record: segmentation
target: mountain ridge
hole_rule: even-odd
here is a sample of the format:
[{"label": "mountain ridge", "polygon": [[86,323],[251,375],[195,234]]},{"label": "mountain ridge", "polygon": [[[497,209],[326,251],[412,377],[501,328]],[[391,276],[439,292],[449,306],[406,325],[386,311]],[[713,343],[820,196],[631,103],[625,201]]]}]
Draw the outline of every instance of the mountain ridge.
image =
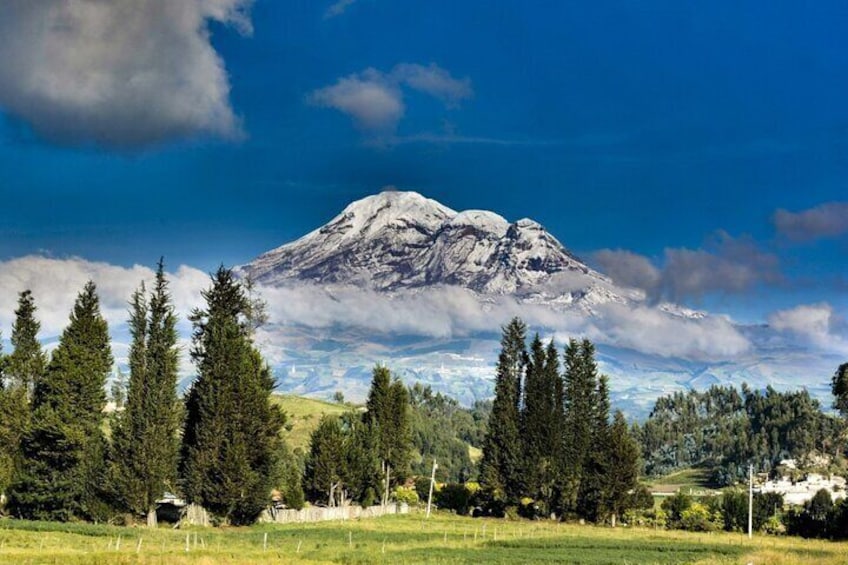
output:
[{"label": "mountain ridge", "polygon": [[266,252],[239,269],[261,285],[276,286],[299,282],[328,285],[347,284],[387,292],[441,285],[460,286],[484,295],[506,295],[564,303],[578,301],[597,287],[605,289],[603,300],[626,302],[625,292],[619,293],[609,278],[591,268],[563,245],[540,224],[528,218],[510,222],[494,212],[483,210],[456,211],[415,192],[390,190],[355,201],[326,224],[298,239]]}]

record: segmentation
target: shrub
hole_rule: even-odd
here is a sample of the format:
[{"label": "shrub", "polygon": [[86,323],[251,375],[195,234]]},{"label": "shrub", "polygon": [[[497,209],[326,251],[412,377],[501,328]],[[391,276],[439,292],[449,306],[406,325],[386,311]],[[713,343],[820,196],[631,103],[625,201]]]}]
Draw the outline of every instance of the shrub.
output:
[{"label": "shrub", "polygon": [[475,499],[470,488],[466,484],[458,483],[445,483],[439,487],[434,494],[434,498],[436,505],[440,508],[450,510],[463,515],[468,514],[470,509],[473,505]]},{"label": "shrub", "polygon": [[393,493],[393,499],[400,503],[405,503],[409,505],[416,505],[419,501],[419,496],[413,487],[397,486]]},{"label": "shrub", "polygon": [[667,514],[667,526],[671,529],[681,529],[682,513],[692,505],[693,501],[691,497],[685,494],[679,493],[667,498],[662,502],[661,507]]},{"label": "shrub", "polygon": [[714,531],[717,527],[717,519],[707,506],[699,502],[693,502],[689,507],[681,512],[680,527],[685,530],[699,532],[703,532]]}]

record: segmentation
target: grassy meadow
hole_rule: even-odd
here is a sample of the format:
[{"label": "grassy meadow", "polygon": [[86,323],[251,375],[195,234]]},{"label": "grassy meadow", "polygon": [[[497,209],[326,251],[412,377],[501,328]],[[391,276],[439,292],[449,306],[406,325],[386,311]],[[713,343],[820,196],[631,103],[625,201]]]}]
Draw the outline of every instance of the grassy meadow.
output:
[{"label": "grassy meadow", "polygon": [[286,414],[287,420],[283,434],[290,449],[301,448],[305,453],[309,451],[310,436],[324,414],[332,414],[339,415],[358,408],[352,406],[299,396],[292,395],[272,394],[271,401],[275,404],[279,405]]},{"label": "grassy meadow", "polygon": [[848,544],[759,536],[750,541],[741,534],[699,534],[624,528],[611,529],[586,525],[468,518],[437,512],[426,521],[422,513],[357,521],[283,525],[259,525],[247,528],[219,528],[176,530],[164,527],[154,530],[83,524],[66,524],[0,520],[0,564],[214,564],[293,563],[569,563],[593,565],[610,564],[764,564],[787,565],[815,563],[825,565],[848,562]]}]

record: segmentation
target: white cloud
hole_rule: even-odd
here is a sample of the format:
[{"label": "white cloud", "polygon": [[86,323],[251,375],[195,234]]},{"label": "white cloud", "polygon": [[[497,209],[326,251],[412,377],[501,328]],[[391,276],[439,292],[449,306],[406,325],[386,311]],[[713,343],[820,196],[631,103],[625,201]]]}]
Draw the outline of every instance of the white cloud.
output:
[{"label": "white cloud", "polygon": [[794,241],[807,241],[829,237],[836,237],[848,233],[848,202],[828,202],[815,207],[795,213],[782,209],[777,210],[772,218],[778,233]]},{"label": "white cloud", "polygon": [[242,135],[240,122],[229,102],[230,86],[224,62],[211,44],[208,23],[214,21],[233,26],[244,35],[252,32],[249,11],[252,0],[5,0],[0,21],[0,108],[23,119],[42,135],[59,142],[71,144],[93,142],[105,145],[132,148],[199,134],[235,139]]},{"label": "white cloud", "polygon": [[328,19],[331,18],[342,15],[348,8],[356,2],[356,0],[339,0],[330,6],[329,6],[325,12],[324,17]]},{"label": "white cloud", "polygon": [[[521,316],[531,327],[563,341],[569,337],[587,337],[599,344],[636,351],[649,356],[714,364],[758,357],[759,351],[730,319],[718,316],[694,318],[671,314],[647,303],[631,305],[612,303],[595,305],[591,316],[575,309],[554,310],[545,305],[520,303],[508,297],[481,297],[462,288],[445,286],[416,291],[387,294],[346,286],[322,287],[300,285],[258,289],[268,304],[272,324],[262,332],[260,342],[269,353],[282,348],[296,350],[300,343],[291,341],[293,333],[275,330],[301,327],[343,337],[349,330],[372,338],[375,344],[385,337],[412,336],[448,340],[489,334],[495,340],[501,326],[514,316]],[[98,285],[103,311],[115,339],[115,354],[120,362],[126,352],[127,301],[142,280],[151,282],[154,271],[144,266],[123,267],[76,258],[58,259],[40,256],[28,256],[0,263],[0,328],[8,339],[19,291],[29,288],[34,292],[43,338],[56,337],[66,325],[75,297],[89,278]],[[804,338],[794,345],[798,352],[811,345],[826,352],[848,354],[844,323],[829,304],[814,304],[774,313],[768,320],[774,331]],[[192,308],[203,305],[200,292],[211,284],[207,273],[182,265],[168,274],[170,288],[181,323],[183,373],[189,374],[188,342],[191,327],[185,318]]]},{"label": "white cloud", "polygon": [[368,69],[362,73],[339,79],[334,85],[314,91],[309,98],[313,104],[323,107],[333,108],[352,117],[360,128],[365,130],[384,131],[393,131],[405,112],[405,107],[401,90],[378,71],[374,69]]},{"label": "white cloud", "polygon": [[413,89],[430,95],[440,100],[449,107],[455,107],[463,100],[471,98],[473,94],[470,78],[455,79],[445,70],[434,64],[427,66],[416,64],[403,63],[396,66],[390,75],[393,81],[404,84]]},{"label": "white cloud", "polygon": [[[155,273],[150,268],[136,265],[128,268],[76,258],[58,259],[40,256],[27,256],[0,263],[0,326],[3,330],[4,336],[8,337],[14,317],[19,292],[28,289],[32,290],[37,308],[37,316],[42,325],[42,337],[58,336],[67,324],[69,315],[76,297],[88,280],[94,281],[97,286],[103,314],[113,329],[126,324],[129,298],[143,280],[149,285]],[[183,330],[188,327],[185,317],[191,309],[201,304],[200,290],[209,286],[209,276],[201,271],[181,265],[176,271],[169,273],[170,289],[176,309],[181,317]]]},{"label": "white cloud", "polygon": [[845,321],[835,313],[832,306],[827,303],[816,303],[818,304],[800,305],[793,308],[774,312],[768,318],[769,325],[776,330],[783,332],[789,332],[822,350],[841,353],[848,356],[848,343],[844,331]]},{"label": "white cloud", "polygon": [[686,318],[668,314],[655,307],[643,306],[632,307],[616,304],[609,304],[600,308],[601,315],[597,324],[600,334],[597,338],[600,342],[654,355],[700,361],[720,361],[732,359],[749,351],[752,345],[733,325],[730,321],[722,317]]},{"label": "white cloud", "polygon": [[495,333],[514,316],[520,316],[532,327],[556,333],[561,337],[572,336],[587,337],[599,343],[634,349],[647,354],[701,361],[730,359],[748,351],[751,345],[728,320],[718,317],[691,319],[669,314],[655,307],[608,304],[595,307],[596,316],[588,316],[578,311],[556,311],[545,305],[520,303],[508,297],[488,297],[482,301],[478,295],[458,287],[437,287],[409,293],[402,292],[389,295],[352,287],[319,288],[309,285],[261,289],[263,296],[269,303],[271,322],[288,326],[297,325],[320,329],[363,329],[376,335],[413,335],[436,338],[461,338],[480,332]]},{"label": "white cloud", "polygon": [[308,95],[307,100],[317,106],[335,109],[351,117],[360,129],[379,134],[391,134],[405,114],[404,88],[419,91],[439,99],[446,107],[453,108],[473,95],[470,78],[457,79],[451,76],[449,72],[434,64],[427,66],[417,64],[401,63],[393,68],[388,74],[373,68],[338,79],[335,84],[316,90]]}]

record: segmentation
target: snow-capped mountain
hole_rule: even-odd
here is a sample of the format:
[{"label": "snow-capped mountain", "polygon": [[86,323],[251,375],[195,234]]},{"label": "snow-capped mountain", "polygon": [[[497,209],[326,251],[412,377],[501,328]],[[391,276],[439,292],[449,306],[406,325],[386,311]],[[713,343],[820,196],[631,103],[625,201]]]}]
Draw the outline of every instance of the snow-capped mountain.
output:
[{"label": "snow-capped mountain", "polygon": [[484,295],[508,295],[525,300],[570,304],[584,299],[593,302],[624,302],[627,292],[614,288],[611,281],[579,260],[539,224],[527,218],[511,223],[494,212],[478,210],[457,212],[415,192],[386,191],[352,203],[326,225],[293,242],[268,252],[242,268],[257,282],[266,286],[278,286],[297,281],[324,284],[350,284],[379,291],[394,291],[441,285],[459,286]]},{"label": "snow-capped mountain", "polygon": [[[491,396],[500,326],[516,315],[525,320],[532,331],[562,343],[573,337],[587,337],[597,344],[600,369],[609,375],[613,402],[632,416],[646,414],[657,395],[720,383],[791,388],[802,373],[820,374],[838,360],[792,346],[792,337],[770,329],[739,326],[730,317],[696,311],[677,304],[654,304],[639,290],[624,288],[582,262],[539,224],[526,218],[511,223],[494,212],[475,210],[458,212],[414,192],[387,191],[352,203],[329,223],[295,241],[268,252],[239,269],[253,278],[269,306],[270,323],[260,331],[262,351],[274,368],[280,390],[326,397],[340,389],[348,399],[363,399],[374,363],[384,363],[408,383],[419,381],[466,403]],[[804,386],[822,396],[828,391],[805,379]]]}]

